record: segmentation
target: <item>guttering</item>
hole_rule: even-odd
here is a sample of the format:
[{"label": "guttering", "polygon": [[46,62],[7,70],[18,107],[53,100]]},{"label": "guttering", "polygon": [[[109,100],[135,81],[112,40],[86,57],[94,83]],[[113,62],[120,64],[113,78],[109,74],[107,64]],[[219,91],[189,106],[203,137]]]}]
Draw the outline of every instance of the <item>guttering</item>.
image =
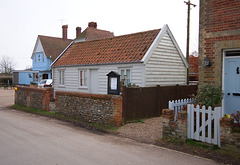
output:
[{"label": "guttering", "polygon": [[123,64],[130,64],[134,63],[132,64],[137,63],[144,63],[141,61],[131,61],[129,62],[122,62],[108,63],[103,63],[89,64],[81,64],[67,65],[63,65],[53,66],[54,68],[59,67],[69,67],[84,66],[94,66],[99,65],[97,66],[102,65],[108,65]]}]

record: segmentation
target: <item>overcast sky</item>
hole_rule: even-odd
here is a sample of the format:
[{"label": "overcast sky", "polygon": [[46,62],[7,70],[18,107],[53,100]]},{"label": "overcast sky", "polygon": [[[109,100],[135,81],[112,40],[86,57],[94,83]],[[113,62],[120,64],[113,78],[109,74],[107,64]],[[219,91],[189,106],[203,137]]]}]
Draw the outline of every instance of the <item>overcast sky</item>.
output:
[{"label": "overcast sky", "polygon": [[[164,24],[168,24],[184,55],[186,54],[187,6],[184,2],[184,0],[0,0],[0,56],[7,56],[12,57],[17,65],[16,65],[15,69],[26,69],[26,67],[32,65],[31,57],[36,41],[38,35],[43,35],[55,37],[62,37],[62,25],[68,24],[68,38],[74,39],[76,34],[75,30],[77,26],[81,27],[83,31],[91,21],[97,22],[98,29],[107,30],[113,32],[115,36],[162,28]],[[191,9],[191,19],[190,52],[198,50],[199,7],[199,0],[192,0],[190,1],[198,6]]]}]

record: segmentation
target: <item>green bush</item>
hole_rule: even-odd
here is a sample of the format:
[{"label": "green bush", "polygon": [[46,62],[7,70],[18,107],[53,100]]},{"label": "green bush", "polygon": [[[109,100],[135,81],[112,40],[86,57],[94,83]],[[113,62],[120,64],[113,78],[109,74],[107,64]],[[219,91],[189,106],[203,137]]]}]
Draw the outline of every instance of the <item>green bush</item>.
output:
[{"label": "green bush", "polygon": [[198,104],[203,105],[205,105],[207,107],[209,106],[214,107],[218,106],[221,102],[223,98],[223,95],[221,87],[216,87],[209,85],[205,85],[203,86],[199,86],[199,89],[198,89],[196,97],[198,101]]}]

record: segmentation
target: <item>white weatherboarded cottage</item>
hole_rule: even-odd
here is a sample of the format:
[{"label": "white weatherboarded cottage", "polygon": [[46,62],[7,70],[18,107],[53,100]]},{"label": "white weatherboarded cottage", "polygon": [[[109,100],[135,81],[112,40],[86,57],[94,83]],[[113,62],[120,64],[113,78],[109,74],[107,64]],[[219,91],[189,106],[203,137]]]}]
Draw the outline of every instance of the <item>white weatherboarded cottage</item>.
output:
[{"label": "white weatherboarded cottage", "polygon": [[185,85],[187,80],[187,70],[188,64],[182,53],[169,28],[167,24],[161,29],[160,29],[143,32],[120,36],[81,42],[72,42],[60,56],[53,62],[52,67],[54,87],[54,91],[68,91],[94,93],[107,94],[107,74],[112,71],[119,73],[121,76],[121,81],[125,84],[134,84],[140,86],[140,87],[162,85],[173,85],[177,84],[181,85]]}]

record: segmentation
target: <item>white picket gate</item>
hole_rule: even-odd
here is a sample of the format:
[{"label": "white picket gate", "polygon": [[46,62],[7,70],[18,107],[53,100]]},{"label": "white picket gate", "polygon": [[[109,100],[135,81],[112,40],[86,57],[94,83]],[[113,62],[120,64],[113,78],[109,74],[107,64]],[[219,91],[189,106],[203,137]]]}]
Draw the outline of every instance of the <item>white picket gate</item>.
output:
[{"label": "white picket gate", "polygon": [[196,100],[195,99],[187,98],[188,99],[175,100],[169,101],[169,109],[173,110],[175,114],[175,121],[177,120],[178,112],[182,111],[182,110],[184,107],[185,106],[188,104],[192,103]]},{"label": "white picket gate", "polygon": [[220,148],[220,120],[222,113],[222,108],[220,107],[215,107],[213,111],[211,107],[208,107],[208,110],[204,105],[200,110],[200,106],[198,105],[197,104],[196,109],[193,104],[188,104],[187,106],[188,120],[188,138],[190,139],[194,139],[200,141],[218,145]]}]

